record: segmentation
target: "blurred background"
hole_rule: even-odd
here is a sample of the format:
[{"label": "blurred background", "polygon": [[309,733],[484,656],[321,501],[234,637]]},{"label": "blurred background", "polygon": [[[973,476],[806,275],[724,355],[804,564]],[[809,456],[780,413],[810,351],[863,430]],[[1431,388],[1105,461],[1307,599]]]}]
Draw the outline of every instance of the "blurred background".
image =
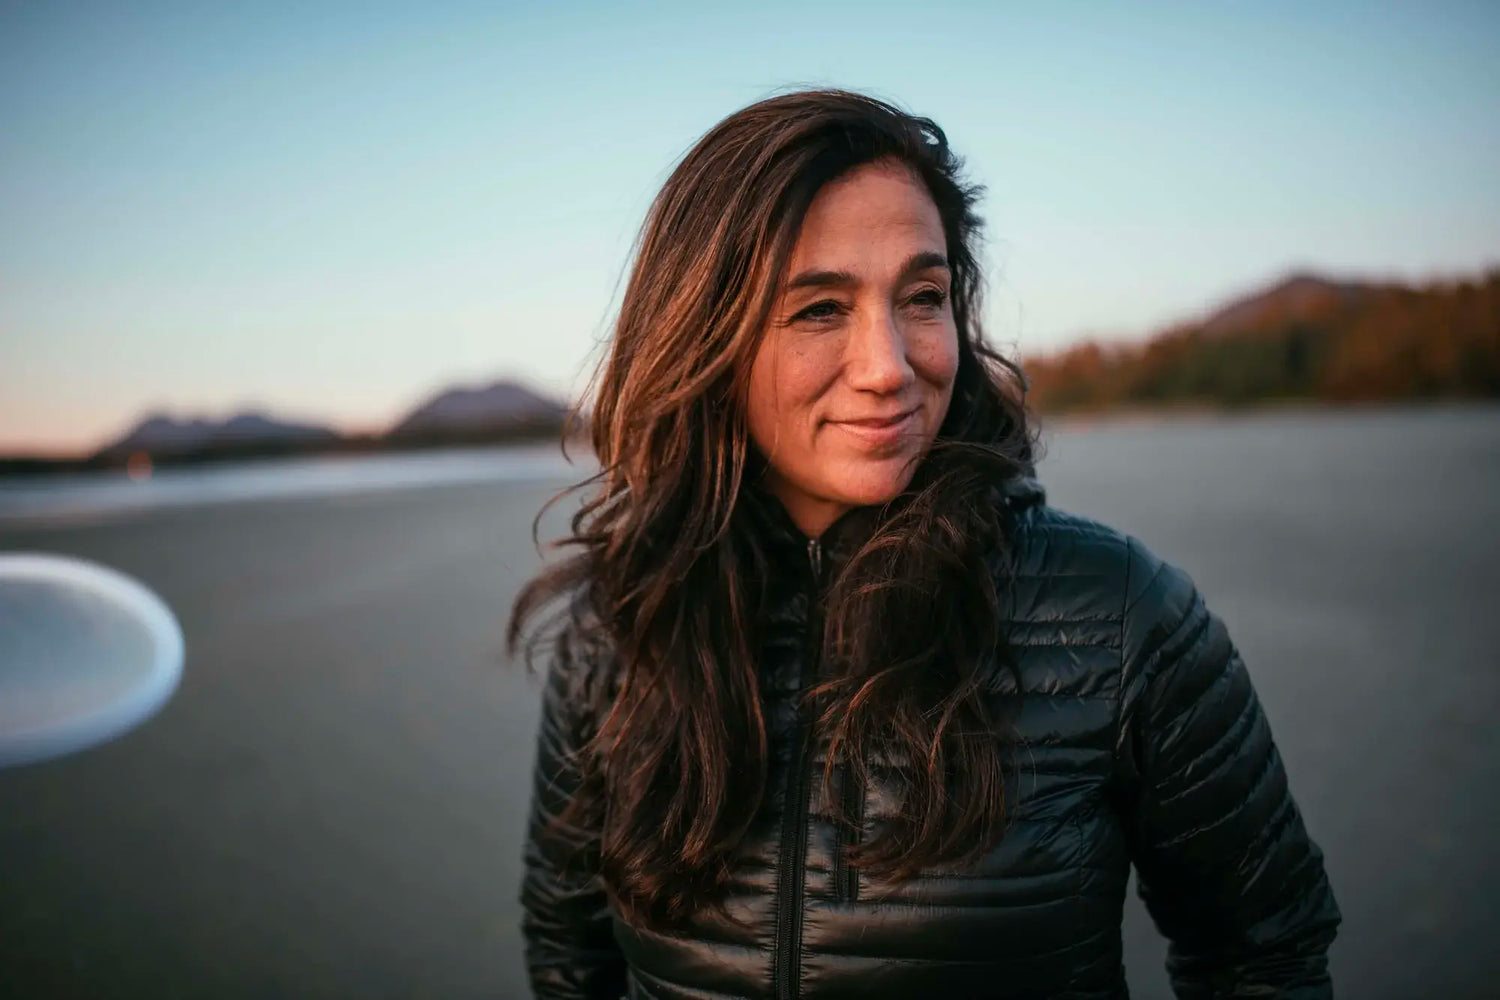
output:
[{"label": "blurred background", "polygon": [[[1339,995],[1374,998],[1495,996],[1500,886],[1492,829],[1500,818],[1500,530],[1500,9],[1493,4],[749,4],[716,12],[685,4],[52,4],[0,1],[0,551],[75,554],[134,575],[164,597],[181,622],[187,653],[180,687],[161,713],[121,739],[54,761],[0,770],[0,996],[526,996],[516,902],[538,687],[500,648],[509,599],[541,562],[530,531],[544,500],[591,471],[586,447],[560,451],[563,412],[580,397],[607,335],[640,218],[677,159],[715,122],[751,101],[800,85],[862,89],[937,120],[987,191],[988,335],[1031,376],[1046,452],[1038,471],[1053,503],[1128,530],[1192,574],[1244,653],[1346,919],[1330,957]],[[1167,997],[1163,945],[1132,898],[1124,937],[1133,996]],[[561,531],[565,505],[543,519],[543,539]]]}]

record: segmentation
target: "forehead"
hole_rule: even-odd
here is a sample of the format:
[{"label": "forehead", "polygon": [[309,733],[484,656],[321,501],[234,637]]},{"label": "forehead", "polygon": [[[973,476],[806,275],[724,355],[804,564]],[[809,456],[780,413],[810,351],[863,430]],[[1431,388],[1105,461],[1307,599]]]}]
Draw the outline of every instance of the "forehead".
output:
[{"label": "forehead", "polygon": [[922,181],[904,164],[897,161],[879,161],[857,167],[824,186],[809,206],[791,256],[789,271],[794,274],[808,267],[835,267],[842,269],[873,267],[897,258],[904,260],[913,252],[927,250],[942,253],[946,244],[941,215]]}]

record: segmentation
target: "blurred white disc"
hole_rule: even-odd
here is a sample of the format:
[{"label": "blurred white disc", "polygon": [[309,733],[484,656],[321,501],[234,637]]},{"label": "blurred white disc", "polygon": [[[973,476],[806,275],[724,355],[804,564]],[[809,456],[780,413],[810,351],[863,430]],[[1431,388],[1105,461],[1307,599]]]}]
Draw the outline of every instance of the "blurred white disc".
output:
[{"label": "blurred white disc", "polygon": [[181,628],[168,606],[151,590],[127,575],[86,560],[47,554],[0,553],[0,767],[36,761],[87,748],[122,734],[156,712],[170,698],[181,676],[184,646]]}]

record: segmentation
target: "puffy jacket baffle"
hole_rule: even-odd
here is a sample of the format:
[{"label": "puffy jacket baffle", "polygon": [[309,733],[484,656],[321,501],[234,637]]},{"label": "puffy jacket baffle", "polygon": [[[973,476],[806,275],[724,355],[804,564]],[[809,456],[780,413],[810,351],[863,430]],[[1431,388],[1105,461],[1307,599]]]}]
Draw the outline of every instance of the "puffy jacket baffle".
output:
[{"label": "puffy jacket baffle", "polygon": [[[529,977],[537,998],[688,1000],[870,998],[1114,1000],[1128,996],[1122,964],[1121,915],[1132,864],[1146,908],[1169,943],[1168,971],[1179,998],[1270,997],[1304,1000],[1331,996],[1325,956],[1341,918],[1317,846],[1308,836],[1249,675],[1221,620],[1208,610],[1190,578],[1126,534],[1049,506],[1036,480],[1020,477],[995,490],[1014,520],[1006,619],[1019,670],[998,675],[995,696],[1008,698],[1020,765],[1006,833],[980,863],[888,885],[850,866],[822,789],[822,750],[795,709],[795,694],[817,674],[816,655],[806,638],[821,590],[853,546],[842,518],[815,542],[802,535],[778,504],[756,507],[767,545],[780,556],[774,610],[763,623],[761,676],[771,760],[761,812],[738,851],[728,901],[749,931],[706,913],[670,936],[625,924],[610,908],[597,878],[564,875],[564,859],[590,832],[545,833],[576,781],[568,756],[587,726],[567,694],[574,679],[554,663],[544,692],[521,900]],[[868,787],[837,786],[868,838],[899,805],[876,760]]]}]

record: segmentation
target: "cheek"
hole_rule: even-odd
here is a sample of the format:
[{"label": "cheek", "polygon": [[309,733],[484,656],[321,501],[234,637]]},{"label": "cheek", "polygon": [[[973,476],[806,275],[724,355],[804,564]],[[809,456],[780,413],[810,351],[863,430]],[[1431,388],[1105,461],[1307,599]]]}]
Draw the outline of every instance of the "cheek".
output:
[{"label": "cheek", "polygon": [[956,329],[951,322],[936,329],[924,332],[912,345],[909,357],[913,366],[931,386],[946,388],[950,386],[956,375],[958,364],[958,339]]},{"label": "cheek", "polygon": [[774,451],[783,451],[795,441],[792,424],[797,410],[797,394],[798,358],[780,343],[780,338],[773,335],[764,342],[752,366],[748,394],[747,421],[752,441],[768,456]]},{"label": "cheek", "polygon": [[769,338],[752,365],[747,410],[747,420],[752,439],[765,453],[775,448],[784,452],[804,441],[812,426],[814,405],[820,396],[822,383],[821,373],[827,363],[803,345],[783,345]]}]

